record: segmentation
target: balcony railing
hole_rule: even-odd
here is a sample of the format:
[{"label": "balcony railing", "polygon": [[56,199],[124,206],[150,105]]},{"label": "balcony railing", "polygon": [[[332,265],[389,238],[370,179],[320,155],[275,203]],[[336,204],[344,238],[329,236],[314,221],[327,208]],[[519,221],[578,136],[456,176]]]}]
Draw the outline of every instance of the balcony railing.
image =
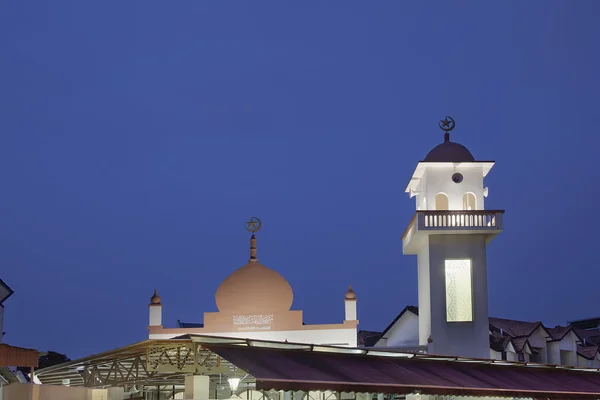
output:
[{"label": "balcony railing", "polygon": [[502,230],[502,216],[505,210],[476,210],[472,211],[456,210],[446,210],[444,211],[431,210],[417,211],[406,230],[403,236],[404,241],[408,239],[417,231],[426,230],[449,230],[447,231],[460,230],[487,231]]}]

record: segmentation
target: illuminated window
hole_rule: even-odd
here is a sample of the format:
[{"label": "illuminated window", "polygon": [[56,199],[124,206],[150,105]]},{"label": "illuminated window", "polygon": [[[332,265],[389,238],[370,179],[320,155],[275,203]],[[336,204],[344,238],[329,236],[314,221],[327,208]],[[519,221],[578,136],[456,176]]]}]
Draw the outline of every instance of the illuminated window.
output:
[{"label": "illuminated window", "polygon": [[435,204],[436,210],[447,210],[449,209],[448,204],[448,197],[443,193],[438,193],[435,197]]},{"label": "illuminated window", "polygon": [[466,193],[463,197],[463,210],[476,210],[476,199],[474,194],[472,193]]},{"label": "illuminated window", "polygon": [[465,259],[460,260],[445,260],[446,298],[447,322],[469,322],[473,320],[472,290],[471,267],[471,260]]}]

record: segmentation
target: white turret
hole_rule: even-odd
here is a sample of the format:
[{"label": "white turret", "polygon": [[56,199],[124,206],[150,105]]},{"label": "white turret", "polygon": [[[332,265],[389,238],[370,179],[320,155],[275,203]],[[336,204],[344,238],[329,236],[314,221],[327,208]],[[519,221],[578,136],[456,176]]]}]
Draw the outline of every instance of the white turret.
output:
[{"label": "white turret", "polygon": [[484,179],[494,165],[494,161],[477,161],[466,147],[451,141],[449,132],[454,128],[454,120],[448,116],[439,126],[445,131],[444,142],[430,151],[423,161],[419,162],[406,189],[411,198],[416,197],[417,212],[403,235],[403,253],[418,255],[419,315],[419,345],[428,345],[431,353],[470,357],[489,358],[489,334],[486,244],[502,230],[502,210],[485,210],[484,201],[488,191],[483,184]]},{"label": "white turret", "polygon": [[353,290],[352,286],[350,285],[348,290],[345,296],[345,321],[357,321],[357,301],[356,294]]},{"label": "white turret", "polygon": [[162,306],[160,297],[155,289],[153,296],[151,298],[149,306],[149,326],[162,326]]}]

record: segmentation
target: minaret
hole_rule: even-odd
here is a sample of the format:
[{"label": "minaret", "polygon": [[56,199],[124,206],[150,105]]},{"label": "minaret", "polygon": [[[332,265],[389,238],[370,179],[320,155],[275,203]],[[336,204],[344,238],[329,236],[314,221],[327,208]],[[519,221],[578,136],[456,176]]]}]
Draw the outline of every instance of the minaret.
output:
[{"label": "minaret", "polygon": [[488,191],[483,185],[484,179],[494,165],[494,161],[477,161],[466,147],[450,141],[450,133],[456,124],[452,118],[447,117],[439,123],[444,132],[444,142],[430,151],[423,161],[419,162],[406,189],[411,198],[416,197],[416,213],[402,237],[404,254],[416,254],[418,260],[419,344],[428,346],[430,353],[435,354],[483,358],[489,358],[489,329],[486,246],[502,229],[503,210],[486,210],[483,203]]},{"label": "minaret", "polygon": [[350,285],[348,290],[345,296],[345,321],[357,321],[357,299],[356,294],[353,289],[351,285]]},{"label": "minaret", "polygon": [[162,326],[162,308],[161,299],[157,292],[156,288],[153,295],[151,298],[149,306],[149,326]]}]

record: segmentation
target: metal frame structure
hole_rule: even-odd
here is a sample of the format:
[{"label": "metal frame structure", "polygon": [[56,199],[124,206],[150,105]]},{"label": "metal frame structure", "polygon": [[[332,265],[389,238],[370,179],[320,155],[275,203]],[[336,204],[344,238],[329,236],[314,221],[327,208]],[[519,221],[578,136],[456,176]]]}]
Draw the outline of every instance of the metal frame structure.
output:
[{"label": "metal frame structure", "polygon": [[[227,378],[239,378],[242,382],[236,395],[245,390],[256,390],[256,379],[210,349],[235,346],[259,348],[266,348],[272,350],[293,350],[304,352],[350,354],[379,358],[401,358],[453,364],[487,364],[504,365],[528,369],[565,369],[600,373],[600,369],[562,366],[553,366],[534,363],[520,363],[496,360],[438,356],[379,349],[351,348],[320,345],[274,342],[259,340],[216,337],[197,335],[187,335],[167,340],[148,340],[110,351],[42,369],[36,372],[37,378],[44,384],[83,386],[92,388],[123,387],[126,392],[158,392],[156,399],[166,398],[170,395],[183,391],[185,375],[200,374],[211,376],[211,398],[220,399],[229,398],[231,394]],[[259,391],[266,397],[275,400],[280,399],[278,391]]]},{"label": "metal frame structure", "polygon": [[194,374],[201,374],[210,375],[215,380],[220,379],[221,375],[246,374],[228,362],[190,338],[184,339],[158,340],[148,340],[110,351],[38,370],[35,375],[44,384],[79,386],[94,388],[101,388],[118,386],[123,387],[125,391],[143,391],[143,387],[148,386],[153,387],[161,391],[172,391],[174,386],[182,386],[185,375]]}]

